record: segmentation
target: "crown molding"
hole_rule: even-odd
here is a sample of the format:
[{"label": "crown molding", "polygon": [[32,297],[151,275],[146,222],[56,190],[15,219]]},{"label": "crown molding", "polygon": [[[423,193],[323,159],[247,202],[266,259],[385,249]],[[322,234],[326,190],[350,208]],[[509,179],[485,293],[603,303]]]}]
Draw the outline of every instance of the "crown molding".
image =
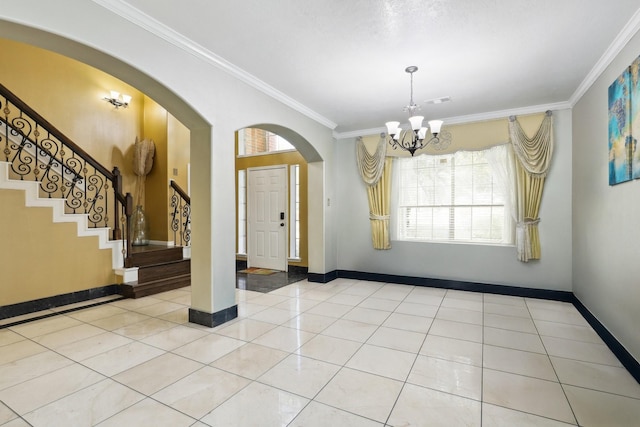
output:
[{"label": "crown molding", "polygon": [[186,37],[134,7],[121,0],[91,0],[95,3],[117,15],[140,27],[188,53],[220,69],[261,92],[321,124],[331,129],[335,129],[337,124],[309,108],[280,91],[207,49],[203,46]]},{"label": "crown molding", "polygon": [[[572,108],[569,102],[557,102],[559,103],[546,104],[510,109],[496,111],[469,115],[452,117],[442,119],[446,125],[462,124],[506,118],[510,116],[520,116],[541,113],[549,111],[568,109]],[[341,139],[355,138],[361,136],[373,135],[387,132],[386,127],[381,127],[343,132],[333,132],[333,137],[338,140]]]},{"label": "crown molding", "polygon": [[[95,3],[185,51],[226,72],[256,89],[323,125],[331,129],[335,129],[337,124],[316,112],[245,71],[165,25],[132,6],[121,0],[91,0]],[[502,118],[512,115],[532,114],[549,110],[572,108],[595,82],[629,41],[640,29],[640,8],[630,19],[571,96],[566,102],[490,112],[464,116],[453,117],[444,119],[449,124],[458,124]],[[333,138],[338,139],[344,139],[373,134],[387,131],[384,127],[343,132],[333,131]]]},{"label": "crown molding", "polygon": [[640,9],[638,9],[609,46],[573,94],[568,101],[572,108],[582,97],[612,62],[614,59],[622,50],[630,40],[640,29]]},{"label": "crown molding", "polygon": [[387,130],[386,127],[378,127],[380,128],[375,128],[356,130],[353,131],[339,132],[334,131],[332,135],[336,140],[343,139],[356,138],[361,136],[365,136],[378,134],[382,133],[386,134]]}]

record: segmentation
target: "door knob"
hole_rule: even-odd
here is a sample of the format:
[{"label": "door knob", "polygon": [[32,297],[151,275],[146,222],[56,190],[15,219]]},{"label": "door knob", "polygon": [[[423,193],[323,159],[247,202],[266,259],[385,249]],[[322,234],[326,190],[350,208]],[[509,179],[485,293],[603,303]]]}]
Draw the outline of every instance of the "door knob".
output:
[{"label": "door knob", "polygon": [[283,227],[285,226],[284,222],[279,225]]}]

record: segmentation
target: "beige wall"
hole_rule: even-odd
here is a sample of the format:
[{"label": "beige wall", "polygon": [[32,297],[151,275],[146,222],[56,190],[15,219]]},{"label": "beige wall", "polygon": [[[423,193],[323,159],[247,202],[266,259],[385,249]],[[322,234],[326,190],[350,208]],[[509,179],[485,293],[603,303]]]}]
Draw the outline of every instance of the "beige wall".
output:
[{"label": "beige wall", "polygon": [[116,283],[111,266],[111,250],[99,250],[97,237],[77,237],[77,227],[75,223],[52,223],[52,208],[25,207],[25,196],[23,190],[0,190],[1,208],[0,213],[0,269],[2,276],[0,287],[0,306],[22,302]]},{"label": "beige wall", "polygon": [[[450,125],[444,124],[442,130],[447,131],[451,133],[451,145],[445,149],[440,151],[436,150],[430,146],[417,152],[416,155],[423,154],[433,154],[433,155],[450,153],[462,150],[479,150],[505,143],[509,141],[508,118],[503,118],[499,119],[478,122]],[[531,138],[537,131],[544,116],[544,113],[538,113],[524,116],[518,116],[518,121],[525,132]],[[364,143],[371,152],[375,151],[375,147],[379,139],[379,135],[372,135],[363,138]],[[387,154],[389,156],[404,157],[409,157],[410,153],[399,148],[393,149],[389,147]]]},{"label": "beige wall", "polygon": [[[513,246],[431,242],[395,241],[392,228],[392,249],[381,251],[372,249],[366,186],[357,171],[354,140],[340,140],[337,145],[335,176],[337,194],[331,204],[339,221],[337,233],[338,241],[338,269],[374,273],[421,277],[542,289],[572,291],[571,198],[571,110],[558,110],[553,112],[554,121],[553,136],[555,141],[553,159],[546,181],[540,209],[541,221],[539,227],[542,250],[541,260],[524,263],[517,260],[516,251]],[[455,125],[456,130],[471,136],[476,135],[492,145],[504,141],[507,136],[507,118],[483,123],[470,123],[466,125]],[[524,127],[530,135],[539,127],[543,115],[537,115],[537,124],[535,116],[517,117],[523,124],[529,119],[533,122]],[[454,141],[455,145],[462,144],[462,133],[457,133]],[[485,127],[495,129],[486,133],[479,130]],[[392,210],[392,227],[395,221]]]},{"label": "beige wall", "polygon": [[[573,260],[574,283],[573,291],[576,296],[636,359],[640,361],[640,335],[637,330],[640,323],[640,298],[638,248],[640,237],[638,218],[640,211],[640,180],[634,180],[612,186],[608,184],[609,165],[608,146],[608,88],[638,56],[640,51],[640,32],[632,38],[576,104],[573,110],[573,219],[572,226],[574,255]],[[634,128],[634,138],[638,138],[638,130]]]}]

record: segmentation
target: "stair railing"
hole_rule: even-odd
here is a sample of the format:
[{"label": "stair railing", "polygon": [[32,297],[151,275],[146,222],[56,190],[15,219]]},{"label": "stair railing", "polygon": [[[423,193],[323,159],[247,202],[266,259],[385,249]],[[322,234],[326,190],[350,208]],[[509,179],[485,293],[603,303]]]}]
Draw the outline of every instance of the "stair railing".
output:
[{"label": "stair railing", "polygon": [[170,200],[171,214],[171,225],[174,235],[174,241],[176,245],[186,247],[190,246],[191,236],[191,218],[190,197],[174,180],[170,180],[170,187],[172,190],[172,194]]},{"label": "stair railing", "polygon": [[[10,178],[39,182],[40,194],[50,198],[65,198],[65,213],[86,214],[90,228],[111,227],[113,240],[122,240],[122,250],[125,268],[130,266],[131,240],[129,236],[131,217],[133,210],[133,199],[130,193],[122,194],[122,175],[116,166],[111,172],[102,165],[4,86],[0,83],[0,147],[3,151],[0,158],[10,163]],[[113,212],[113,216],[109,217],[109,212]]]}]

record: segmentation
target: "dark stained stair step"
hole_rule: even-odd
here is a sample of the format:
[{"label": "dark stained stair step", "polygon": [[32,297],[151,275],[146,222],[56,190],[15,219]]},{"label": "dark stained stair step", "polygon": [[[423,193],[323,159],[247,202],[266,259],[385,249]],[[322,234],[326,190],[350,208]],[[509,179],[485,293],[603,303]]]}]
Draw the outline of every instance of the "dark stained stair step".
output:
[{"label": "dark stained stair step", "polygon": [[140,267],[143,266],[157,264],[166,262],[182,260],[183,258],[183,247],[144,246],[138,247],[134,246],[131,253],[132,265]]},{"label": "dark stained stair step", "polygon": [[138,267],[138,281],[121,284],[121,292],[123,296],[131,298],[138,298],[188,286],[191,284],[190,267],[190,259],[183,259],[183,247],[170,247],[149,245],[150,246],[133,247],[132,256],[132,265]]},{"label": "dark stained stair step", "polygon": [[138,274],[138,283],[143,283],[158,280],[163,278],[181,275],[190,274],[190,259],[181,259],[181,260],[143,266],[139,267]]},{"label": "dark stained stair step", "polygon": [[174,276],[144,283],[134,282],[126,283],[121,285],[122,295],[128,298],[138,298],[185,287],[191,285],[191,277],[189,273],[184,275]]}]

